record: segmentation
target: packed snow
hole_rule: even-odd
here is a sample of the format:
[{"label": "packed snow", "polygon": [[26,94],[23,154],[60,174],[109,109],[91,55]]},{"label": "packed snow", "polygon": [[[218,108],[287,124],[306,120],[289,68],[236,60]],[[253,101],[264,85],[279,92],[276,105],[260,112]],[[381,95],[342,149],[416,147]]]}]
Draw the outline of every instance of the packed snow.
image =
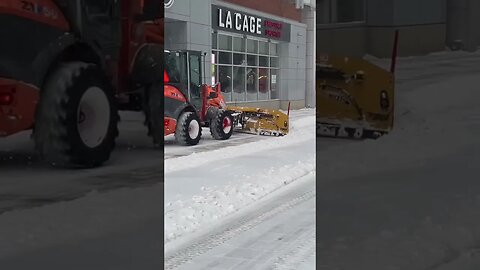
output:
[{"label": "packed snow", "polygon": [[[291,112],[290,134],[283,137],[269,137],[253,135],[246,135],[255,141],[229,147],[227,140],[224,145],[220,142],[215,150],[207,151],[193,152],[186,155],[167,159],[165,161],[165,243],[171,245],[171,242],[191,233],[222,222],[223,218],[245,207],[253,204],[263,197],[281,188],[286,187],[289,183],[315,171],[315,109],[305,109]],[[172,145],[172,150],[166,145],[165,152],[167,156],[172,152],[179,151]],[[213,143],[205,135],[207,145]],[[203,133],[208,135],[208,129],[204,129]],[[238,135],[234,133],[232,140]]]}]

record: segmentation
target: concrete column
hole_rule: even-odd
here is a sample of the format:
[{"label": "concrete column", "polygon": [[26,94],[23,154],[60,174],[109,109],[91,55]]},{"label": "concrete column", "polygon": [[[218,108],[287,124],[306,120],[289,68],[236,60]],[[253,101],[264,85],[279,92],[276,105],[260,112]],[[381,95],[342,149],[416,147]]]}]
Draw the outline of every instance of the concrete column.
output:
[{"label": "concrete column", "polygon": [[305,7],[302,12],[303,23],[307,25],[306,52],[306,70],[305,68],[306,76],[305,80],[306,82],[305,106],[309,108],[313,108],[316,106],[315,89],[315,70],[316,48],[316,10],[315,3],[312,3],[312,7]]},{"label": "concrete column", "polygon": [[479,29],[480,21],[480,1],[476,0],[468,0],[468,4],[467,29],[467,37],[466,50],[472,52],[476,51],[480,45],[480,33]]}]

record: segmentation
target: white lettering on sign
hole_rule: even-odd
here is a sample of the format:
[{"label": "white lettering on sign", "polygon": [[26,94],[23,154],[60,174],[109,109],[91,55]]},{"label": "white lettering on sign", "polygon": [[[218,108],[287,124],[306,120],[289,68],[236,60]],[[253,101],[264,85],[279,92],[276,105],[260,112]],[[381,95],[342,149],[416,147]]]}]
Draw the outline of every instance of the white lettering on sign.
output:
[{"label": "white lettering on sign", "polygon": [[261,19],[257,19],[257,28],[256,26],[257,30],[257,34],[260,34],[258,35],[262,34],[261,28],[262,22],[262,20]]},{"label": "white lettering on sign", "polygon": [[236,13],[235,16],[235,29],[239,31],[243,30],[242,29],[241,19],[242,17],[240,13]]},{"label": "white lettering on sign", "polygon": [[240,13],[234,13],[232,16],[232,12],[227,10],[225,15],[223,9],[218,8],[218,26],[222,28],[231,29],[235,29],[238,31],[248,32],[253,34],[257,34],[262,35],[262,19],[252,16],[244,15]]},{"label": "white lettering on sign", "polygon": [[248,23],[248,19],[245,18],[247,18],[246,14],[244,17],[243,24],[243,30],[244,32],[248,32],[249,28]]},{"label": "white lettering on sign", "polygon": [[225,23],[224,25],[222,18],[223,17],[222,14],[222,9],[220,9],[218,10],[219,14],[218,13],[219,17],[218,15],[219,21],[219,27],[225,28],[223,27],[225,27]]},{"label": "white lettering on sign", "polygon": [[230,28],[231,30],[232,26],[232,16],[230,11],[228,11],[227,14],[225,27],[228,28]]}]

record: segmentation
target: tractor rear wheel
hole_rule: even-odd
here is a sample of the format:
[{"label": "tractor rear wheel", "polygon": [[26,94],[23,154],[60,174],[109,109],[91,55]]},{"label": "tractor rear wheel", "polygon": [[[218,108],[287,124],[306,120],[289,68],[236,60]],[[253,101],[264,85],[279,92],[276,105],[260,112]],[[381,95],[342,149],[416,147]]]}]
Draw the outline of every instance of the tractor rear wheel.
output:
[{"label": "tractor rear wheel", "polygon": [[118,134],[117,126],[119,119],[114,91],[103,72],[95,65],[79,62],[60,64],[58,68],[51,73],[42,90],[40,102],[38,106],[33,136],[36,149],[42,158],[56,166],[67,166],[94,167],[99,166],[108,160],[115,146],[115,141]]},{"label": "tractor rear wheel", "polygon": [[233,117],[229,111],[223,110],[219,110],[216,115],[212,120],[210,125],[210,129],[212,137],[217,140],[226,140],[230,138],[232,136],[234,127],[234,125],[233,127],[234,121]]},{"label": "tractor rear wheel", "polygon": [[192,112],[183,112],[180,116],[177,122],[175,137],[178,143],[182,145],[194,145],[198,144],[201,138],[201,132],[202,128],[201,127],[200,120],[196,113]]}]

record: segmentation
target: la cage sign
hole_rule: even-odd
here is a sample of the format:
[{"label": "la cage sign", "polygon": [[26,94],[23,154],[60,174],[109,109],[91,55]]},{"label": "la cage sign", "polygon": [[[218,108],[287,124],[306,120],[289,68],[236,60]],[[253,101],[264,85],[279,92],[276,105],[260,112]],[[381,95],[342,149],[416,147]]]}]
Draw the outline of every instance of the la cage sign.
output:
[{"label": "la cage sign", "polygon": [[212,24],[214,29],[245,34],[249,35],[258,36],[271,39],[286,41],[290,41],[290,25],[285,23],[241,12],[213,5],[212,8]]}]

